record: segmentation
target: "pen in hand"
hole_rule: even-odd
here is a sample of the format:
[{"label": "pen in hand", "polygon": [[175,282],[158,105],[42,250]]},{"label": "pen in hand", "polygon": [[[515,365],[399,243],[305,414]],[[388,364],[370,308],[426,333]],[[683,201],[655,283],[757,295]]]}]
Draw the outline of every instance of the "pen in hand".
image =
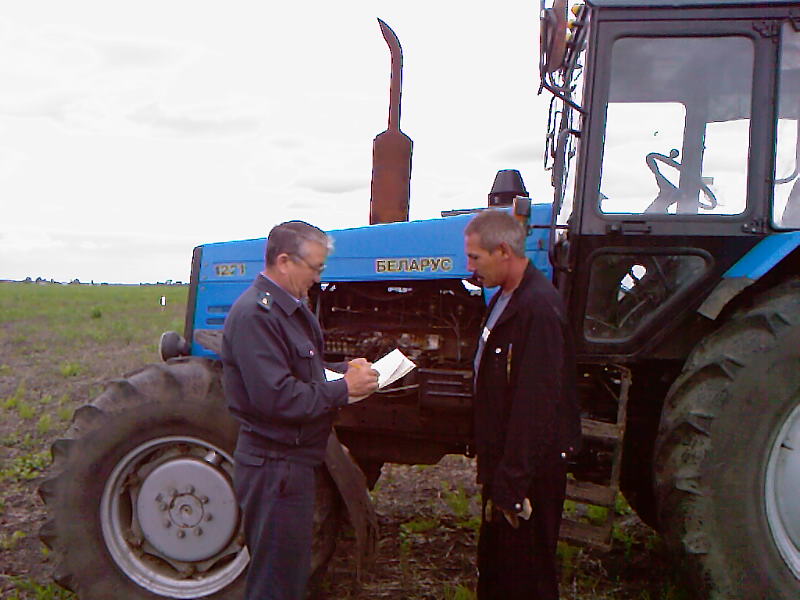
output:
[{"label": "pen in hand", "polygon": [[372,369],[372,364],[364,358],[357,358],[348,362],[348,367],[344,376],[348,389],[349,403],[353,403],[374,392],[378,387],[378,372]]}]

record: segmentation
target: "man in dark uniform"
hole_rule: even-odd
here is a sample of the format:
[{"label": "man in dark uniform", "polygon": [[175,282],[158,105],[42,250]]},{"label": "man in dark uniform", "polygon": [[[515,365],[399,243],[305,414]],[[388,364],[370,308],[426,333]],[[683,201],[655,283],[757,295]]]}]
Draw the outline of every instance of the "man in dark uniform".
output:
[{"label": "man in dark uniform", "polygon": [[558,600],[556,548],[565,494],[567,459],[580,443],[580,424],[576,393],[576,370],[572,340],[561,298],[551,282],[529,262],[524,253],[526,230],[510,213],[489,209],[475,216],[465,228],[465,248],[469,269],[484,287],[500,286],[487,309],[475,359],[474,433],[478,467],[478,481],[483,487],[483,515],[478,548],[478,600]]},{"label": "man in dark uniform", "polygon": [[224,389],[230,410],[241,425],[235,455],[235,491],[243,513],[245,534],[250,554],[246,600],[302,600],[310,573],[315,489],[314,468],[322,463],[328,438],[337,410],[354,397],[363,397],[377,389],[377,374],[363,358],[339,365],[345,377],[327,382],[324,372],[322,330],[305,302],[309,288],[319,281],[329,250],[329,238],[319,229],[301,221],[291,221],[274,227],[268,237],[264,270],[234,304],[225,321],[222,351]]}]

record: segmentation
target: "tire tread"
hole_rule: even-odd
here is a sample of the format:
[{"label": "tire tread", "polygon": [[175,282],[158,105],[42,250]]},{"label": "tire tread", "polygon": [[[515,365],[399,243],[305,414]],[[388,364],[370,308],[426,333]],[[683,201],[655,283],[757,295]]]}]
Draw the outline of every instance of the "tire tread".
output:
[{"label": "tire tread", "polygon": [[683,371],[672,385],[665,400],[654,455],[654,478],[659,524],[668,546],[681,557],[679,563],[701,598],[721,598],[737,587],[719,549],[708,534],[705,523],[711,519],[712,495],[702,477],[703,464],[712,447],[711,431],[715,420],[726,408],[732,384],[739,372],[752,362],[754,357],[770,350],[789,328],[800,323],[800,278],[793,278],[756,298],[751,306],[734,314],[730,320],[698,344],[685,363]]}]

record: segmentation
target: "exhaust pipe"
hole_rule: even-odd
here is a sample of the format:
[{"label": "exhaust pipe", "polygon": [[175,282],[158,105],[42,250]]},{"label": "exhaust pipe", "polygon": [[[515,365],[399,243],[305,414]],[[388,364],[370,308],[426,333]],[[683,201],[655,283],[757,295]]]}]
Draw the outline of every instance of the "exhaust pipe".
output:
[{"label": "exhaust pipe", "polygon": [[398,38],[391,28],[382,20],[378,19],[383,36],[389,46],[391,57],[390,98],[388,128],[373,139],[373,160],[370,207],[370,224],[407,221],[409,216],[411,161],[413,141],[400,130],[400,112],[402,77],[402,51]]}]

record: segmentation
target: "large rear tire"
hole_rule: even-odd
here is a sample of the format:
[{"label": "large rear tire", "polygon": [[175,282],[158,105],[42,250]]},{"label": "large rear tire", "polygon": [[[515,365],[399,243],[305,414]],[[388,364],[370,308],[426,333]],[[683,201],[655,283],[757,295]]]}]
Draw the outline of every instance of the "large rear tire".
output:
[{"label": "large rear tire", "polygon": [[800,598],[800,281],[794,279],[760,297],[751,309],[740,313],[696,347],[666,398],[655,453],[655,484],[660,529],[699,598],[726,600],[762,598],[785,600]]},{"label": "large rear tire", "polygon": [[[221,386],[219,362],[188,357],[148,366],[120,380],[113,381],[95,401],[77,410],[65,438],[53,443],[54,476],[43,483],[39,489],[50,515],[40,534],[44,543],[56,551],[59,559],[54,576],[58,583],[78,593],[82,600],[181,598],[207,598],[211,600],[234,600],[243,597],[244,576],[249,558],[244,544],[239,513],[232,486],[233,454],[238,428],[226,409]],[[338,495],[325,469],[318,474],[313,572],[323,571],[334,549],[340,515]]]}]

